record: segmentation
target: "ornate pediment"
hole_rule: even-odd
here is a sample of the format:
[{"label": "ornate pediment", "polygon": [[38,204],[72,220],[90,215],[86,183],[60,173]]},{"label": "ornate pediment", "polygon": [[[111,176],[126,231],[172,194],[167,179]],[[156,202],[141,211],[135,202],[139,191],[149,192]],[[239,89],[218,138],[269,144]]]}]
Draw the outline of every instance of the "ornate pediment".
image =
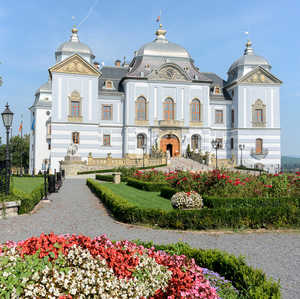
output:
[{"label": "ornate pediment", "polygon": [[238,83],[257,84],[281,84],[282,82],[270,73],[260,66],[255,69],[241,78]]},{"label": "ornate pediment", "polygon": [[184,72],[179,68],[173,65],[165,65],[158,70],[154,70],[149,74],[148,79],[153,80],[158,80],[177,81],[187,81],[189,80]]},{"label": "ornate pediment", "polygon": [[55,72],[60,73],[76,74],[85,75],[99,76],[102,74],[96,68],[91,65],[85,60],[80,56],[77,54],[75,54],[57,64],[48,70],[51,73]]}]

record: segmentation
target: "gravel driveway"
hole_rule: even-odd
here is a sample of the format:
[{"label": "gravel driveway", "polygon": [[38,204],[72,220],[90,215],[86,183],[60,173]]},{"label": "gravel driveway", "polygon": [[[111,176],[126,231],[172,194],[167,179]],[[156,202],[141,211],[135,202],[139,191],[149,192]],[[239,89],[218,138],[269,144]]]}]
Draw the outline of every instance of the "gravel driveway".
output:
[{"label": "gravel driveway", "polygon": [[119,223],[110,217],[104,207],[99,201],[89,190],[85,184],[85,179],[66,179],[59,193],[50,194],[51,203],[41,202],[33,213],[0,220],[0,242],[11,240],[16,241],[39,235],[43,232],[48,233],[53,232],[57,234],[66,233],[84,234],[92,237],[103,234],[114,240],[129,239],[140,239],[146,241],[152,240],[156,243],[166,244],[181,241],[185,242],[196,248],[217,248],[236,255],[244,255],[249,264],[264,271],[268,276],[276,280],[280,279],[284,299],[293,299],[300,298],[300,231],[286,232],[275,232],[235,233],[178,231],[155,229],[141,227]]}]

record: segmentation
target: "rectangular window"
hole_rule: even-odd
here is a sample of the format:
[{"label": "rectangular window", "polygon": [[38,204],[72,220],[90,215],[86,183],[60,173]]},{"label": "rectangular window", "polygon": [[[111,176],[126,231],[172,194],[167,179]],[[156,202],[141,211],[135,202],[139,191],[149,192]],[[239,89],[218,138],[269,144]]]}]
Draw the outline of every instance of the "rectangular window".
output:
[{"label": "rectangular window", "polygon": [[233,149],[234,149],[234,140],[232,137],[230,140],[230,148]]},{"label": "rectangular window", "polygon": [[263,122],[263,110],[261,109],[256,109],[255,112],[255,121],[258,122]]},{"label": "rectangular window", "polygon": [[223,124],[223,110],[215,110],[215,123],[221,124],[222,122]]},{"label": "rectangular window", "polygon": [[102,120],[112,120],[112,105],[102,105]]},{"label": "rectangular window", "polygon": [[48,150],[51,150],[51,145],[52,144],[48,143]]},{"label": "rectangular window", "polygon": [[231,123],[234,124],[234,111],[232,108],[231,113]]},{"label": "rectangular window", "polygon": [[219,149],[222,149],[223,147],[223,139],[221,138],[216,138],[216,142],[217,141],[219,145]]},{"label": "rectangular window", "polygon": [[263,140],[261,138],[257,138],[259,139],[256,139],[256,154],[262,154],[263,148]]},{"label": "rectangular window", "polygon": [[80,115],[80,102],[78,101],[71,101],[71,116],[74,117],[79,117]]},{"label": "rectangular window", "polygon": [[111,145],[110,140],[110,135],[103,135],[103,145],[106,146],[110,146]]},{"label": "rectangular window", "polygon": [[79,144],[79,132],[72,132],[72,140],[74,144]]}]

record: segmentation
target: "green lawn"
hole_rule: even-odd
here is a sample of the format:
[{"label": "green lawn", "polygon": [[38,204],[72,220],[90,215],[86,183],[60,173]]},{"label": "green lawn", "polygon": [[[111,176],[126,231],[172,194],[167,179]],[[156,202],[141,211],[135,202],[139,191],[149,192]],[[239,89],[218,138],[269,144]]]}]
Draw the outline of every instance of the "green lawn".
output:
[{"label": "green lawn", "polygon": [[162,209],[168,211],[173,209],[170,200],[163,198],[159,196],[160,192],[151,192],[140,190],[130,186],[128,186],[124,183],[118,184],[106,183],[102,183],[116,194],[120,196],[139,207],[145,208]]},{"label": "green lawn", "polygon": [[14,187],[15,188],[19,190],[29,194],[30,193],[37,187],[41,185],[44,181],[44,178],[40,177],[12,177],[12,183]]}]

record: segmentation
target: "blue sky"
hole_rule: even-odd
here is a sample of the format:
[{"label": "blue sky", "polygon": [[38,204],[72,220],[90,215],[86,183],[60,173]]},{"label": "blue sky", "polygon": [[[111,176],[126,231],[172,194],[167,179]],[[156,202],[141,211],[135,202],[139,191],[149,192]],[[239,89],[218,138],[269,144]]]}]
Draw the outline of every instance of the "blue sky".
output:
[{"label": "blue sky", "polygon": [[[13,134],[17,134],[22,113],[24,120],[24,132],[29,132],[30,128],[28,107],[32,105],[36,89],[48,79],[48,68],[55,64],[54,55],[56,48],[70,37],[70,31],[74,23],[78,24],[88,13],[91,6],[96,3],[95,7],[88,18],[79,28],[79,39],[91,47],[98,61],[110,66],[117,59],[122,59],[125,55],[130,61],[134,53],[145,43],[154,39],[154,33],[157,27],[156,18],[162,9],[161,21],[167,30],[167,39],[183,46],[189,51],[200,71],[215,72],[226,80],[228,67],[243,54],[246,40],[245,31],[249,31],[255,52],[265,57],[272,64],[272,73],[283,81],[281,98],[282,154],[300,155],[300,135],[299,130],[300,102],[299,61],[300,40],[299,36],[300,20],[299,15],[300,1],[226,1],[216,0],[206,1],[200,0],[178,1],[161,0],[143,1],[65,0],[29,0],[25,1],[0,1],[0,74],[3,78],[3,85],[0,89],[0,113],[4,108],[5,103],[9,102],[11,109],[15,114]],[[2,137],[4,129],[1,122],[0,130]]]}]

